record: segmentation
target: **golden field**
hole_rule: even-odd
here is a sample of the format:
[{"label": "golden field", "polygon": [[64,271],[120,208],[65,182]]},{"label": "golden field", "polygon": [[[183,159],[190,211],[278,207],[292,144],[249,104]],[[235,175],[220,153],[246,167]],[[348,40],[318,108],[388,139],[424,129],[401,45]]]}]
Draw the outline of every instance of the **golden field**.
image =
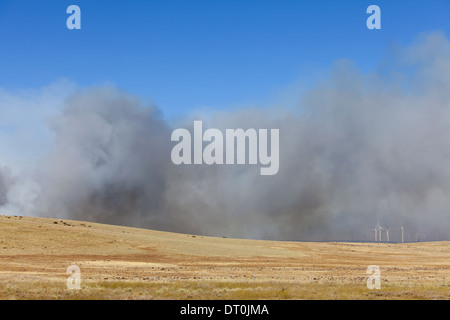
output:
[{"label": "golden field", "polygon": [[[2,215],[0,219],[0,299],[441,299],[450,300],[450,242],[392,243],[300,242],[268,241],[224,238],[174,233],[61,219],[11,216]],[[381,289],[369,289],[366,283],[369,276],[366,272],[368,265],[377,265],[380,269]],[[72,265],[80,267],[81,289],[67,288],[67,268]]]}]

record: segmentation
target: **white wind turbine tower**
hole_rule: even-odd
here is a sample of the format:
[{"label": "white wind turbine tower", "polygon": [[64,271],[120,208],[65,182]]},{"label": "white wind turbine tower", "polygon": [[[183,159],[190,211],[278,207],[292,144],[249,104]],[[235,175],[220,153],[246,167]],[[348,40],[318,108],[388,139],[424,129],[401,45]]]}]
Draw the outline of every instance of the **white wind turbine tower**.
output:
[{"label": "white wind turbine tower", "polygon": [[404,243],[404,227],[402,226],[400,227],[402,234],[402,243]]},{"label": "white wind turbine tower", "polygon": [[385,230],[386,234],[386,241],[389,242],[389,233],[390,229],[384,228],[383,229]]},{"label": "white wind turbine tower", "polygon": [[374,242],[381,241],[381,232],[382,228],[379,224],[379,222],[374,229],[371,229],[369,230],[374,231],[375,240],[376,241]]},{"label": "white wind turbine tower", "polygon": [[369,230],[374,231],[375,241],[376,243],[377,241],[377,237],[378,229],[376,228],[372,229]]}]

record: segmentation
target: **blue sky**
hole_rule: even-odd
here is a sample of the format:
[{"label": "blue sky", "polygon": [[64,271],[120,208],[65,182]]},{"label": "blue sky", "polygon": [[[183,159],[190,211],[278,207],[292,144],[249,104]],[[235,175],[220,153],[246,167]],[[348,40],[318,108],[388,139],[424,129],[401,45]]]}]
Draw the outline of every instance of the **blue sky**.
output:
[{"label": "blue sky", "polygon": [[[12,90],[45,86],[64,77],[81,86],[112,84],[133,94],[153,99],[167,116],[188,113],[196,109],[206,107],[221,109],[239,106],[265,104],[294,83],[301,82],[307,85],[313,81],[315,75],[328,70],[335,60],[344,58],[353,60],[363,71],[374,70],[392,46],[409,44],[421,32],[443,30],[448,36],[449,26],[450,2],[445,0],[421,1],[331,1],[253,0],[165,1],[47,0],[38,1],[20,0],[0,0],[0,88]],[[73,3],[81,7],[82,30],[67,30],[66,25],[66,8]],[[381,7],[382,30],[367,30],[366,25],[366,8],[373,3]]]}]

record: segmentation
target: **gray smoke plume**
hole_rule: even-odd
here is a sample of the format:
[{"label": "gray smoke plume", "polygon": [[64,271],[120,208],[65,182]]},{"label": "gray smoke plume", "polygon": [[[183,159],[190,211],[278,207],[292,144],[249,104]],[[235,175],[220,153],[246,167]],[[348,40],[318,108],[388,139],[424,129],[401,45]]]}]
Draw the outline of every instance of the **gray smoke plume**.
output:
[{"label": "gray smoke plume", "polygon": [[[400,241],[400,226],[404,227],[408,241],[450,239],[450,43],[441,32],[420,36],[415,44],[405,49],[401,49],[375,72],[368,74],[361,73],[351,61],[337,60],[327,79],[315,85],[300,97],[297,108],[250,108],[233,111],[224,111],[182,120],[175,126],[168,123],[156,108],[144,105],[138,98],[110,87],[82,89],[64,100],[62,112],[50,120],[55,139],[48,152],[42,156],[30,175],[17,180],[5,169],[0,170],[0,203],[28,201],[27,214],[77,219],[207,235],[288,240],[373,240],[373,228],[378,223],[391,230],[391,240]],[[171,161],[171,132],[177,127],[192,129],[193,120],[203,120],[204,126],[224,130],[228,128],[280,129],[280,163],[278,175],[261,177],[258,165],[174,165]],[[18,192],[26,179],[29,192]]]},{"label": "gray smoke plume", "polygon": [[0,206],[2,206],[8,203],[8,193],[10,190],[10,188],[13,183],[13,179],[11,171],[8,167],[0,167]]},{"label": "gray smoke plume", "polygon": [[166,156],[170,147],[167,138],[170,134],[170,129],[155,109],[143,107],[137,99],[111,88],[86,89],[74,95],[67,100],[62,114],[52,120],[51,125],[56,134],[56,140],[53,149],[38,166],[36,179],[42,190],[36,203],[38,211],[50,215],[127,225],[138,225],[143,221],[149,220],[163,208],[166,174],[169,163]]}]

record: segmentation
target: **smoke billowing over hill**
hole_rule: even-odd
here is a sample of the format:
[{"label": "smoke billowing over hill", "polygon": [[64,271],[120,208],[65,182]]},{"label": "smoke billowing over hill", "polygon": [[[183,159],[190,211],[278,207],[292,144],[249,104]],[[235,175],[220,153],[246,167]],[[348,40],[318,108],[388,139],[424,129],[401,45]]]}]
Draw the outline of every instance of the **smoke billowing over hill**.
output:
[{"label": "smoke billowing over hill", "polygon": [[[280,162],[278,175],[261,177],[258,167],[247,165],[173,165],[169,154],[174,144],[170,138],[174,126],[163,117],[165,110],[146,105],[139,98],[111,87],[95,87],[80,89],[47,88],[24,97],[21,93],[0,92],[0,109],[6,117],[0,124],[0,146],[4,155],[0,158],[0,212],[77,219],[209,235],[274,239],[322,240],[373,240],[373,231],[368,230],[378,223],[391,230],[391,240],[400,241],[400,226],[405,228],[408,240],[450,240],[450,42],[442,33],[421,35],[413,46],[402,49],[378,70],[369,74],[363,73],[350,61],[336,61],[329,77],[300,95],[297,108],[254,108],[216,112],[203,119],[192,118],[181,120],[179,124],[190,129],[194,120],[204,120],[210,128],[263,128],[280,130]],[[31,120],[50,128],[52,134],[31,136],[25,139],[20,132],[27,132]],[[26,111],[12,112],[12,107],[36,103],[30,116]],[[39,115],[40,106],[46,106],[45,122]],[[16,157],[28,165],[17,168]],[[39,138],[46,140],[39,149]],[[5,137],[12,137],[14,144]]]}]

